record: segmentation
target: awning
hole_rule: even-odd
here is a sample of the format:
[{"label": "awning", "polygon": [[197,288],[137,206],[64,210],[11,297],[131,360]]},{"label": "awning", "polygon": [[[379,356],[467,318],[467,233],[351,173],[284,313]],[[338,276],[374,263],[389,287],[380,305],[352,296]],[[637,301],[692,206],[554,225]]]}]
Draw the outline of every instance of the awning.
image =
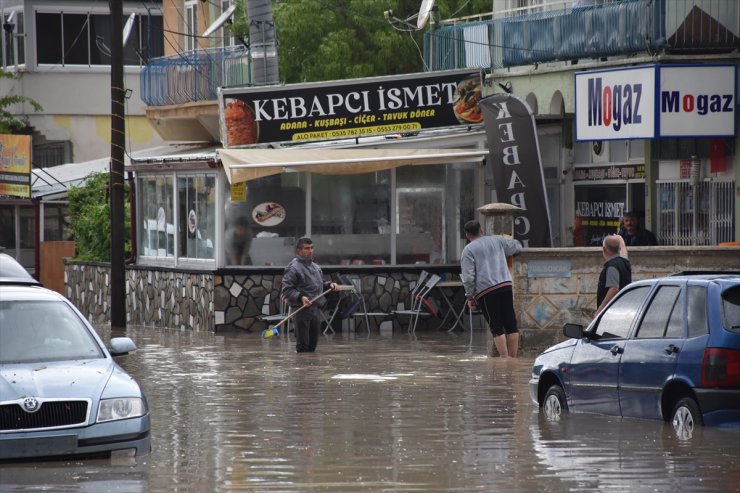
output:
[{"label": "awning", "polygon": [[377,149],[320,149],[316,148],[308,149],[301,149],[220,149],[216,151],[222,163],[227,176],[231,183],[248,181],[292,170],[332,175],[365,173],[409,165],[447,164],[461,162],[480,162],[489,154],[487,149],[399,149],[395,148]]}]

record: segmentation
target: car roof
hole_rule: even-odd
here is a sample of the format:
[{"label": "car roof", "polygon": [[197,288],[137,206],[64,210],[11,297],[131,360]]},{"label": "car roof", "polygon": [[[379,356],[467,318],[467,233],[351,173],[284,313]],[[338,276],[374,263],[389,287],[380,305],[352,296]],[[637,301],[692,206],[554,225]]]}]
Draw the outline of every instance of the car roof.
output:
[{"label": "car roof", "polygon": [[4,253],[0,253],[0,284],[27,285],[40,285],[40,282],[33,278],[22,265],[9,255]]},{"label": "car roof", "polygon": [[0,301],[67,301],[61,294],[38,285],[22,284],[7,284],[0,283]]}]

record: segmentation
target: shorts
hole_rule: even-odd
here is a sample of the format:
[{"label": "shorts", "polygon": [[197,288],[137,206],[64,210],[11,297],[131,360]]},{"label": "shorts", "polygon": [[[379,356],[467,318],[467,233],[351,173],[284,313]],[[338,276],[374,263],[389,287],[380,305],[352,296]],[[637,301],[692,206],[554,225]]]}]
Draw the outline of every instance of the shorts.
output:
[{"label": "shorts", "polygon": [[475,301],[488,324],[491,332],[494,337],[518,332],[517,322],[513,302],[513,290],[511,286],[505,286],[487,293]]}]

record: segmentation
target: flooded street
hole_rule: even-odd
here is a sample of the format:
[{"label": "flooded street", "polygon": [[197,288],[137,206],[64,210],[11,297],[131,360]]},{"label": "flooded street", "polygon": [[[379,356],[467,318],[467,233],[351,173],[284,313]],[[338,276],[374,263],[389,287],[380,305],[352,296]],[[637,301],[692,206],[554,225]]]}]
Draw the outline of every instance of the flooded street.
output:
[{"label": "flooded street", "polygon": [[658,421],[626,420],[597,416],[569,415],[558,423],[545,422],[529,400],[527,386],[534,354],[512,362],[485,357],[489,334],[477,330],[471,346],[466,333],[420,332],[415,339],[407,334],[345,333],[322,337],[315,354],[296,354],[294,341],[258,339],[256,335],[220,335],[152,329],[129,328],[126,333],[135,341],[140,351],[119,361],[138,380],[148,395],[152,419],[152,453],[133,461],[88,461],[10,464],[0,465],[0,491],[121,492],[226,492],[385,491],[389,492],[480,491],[679,491],[706,492],[740,491],[740,430],[701,429],[691,441],[679,442],[668,425]]}]

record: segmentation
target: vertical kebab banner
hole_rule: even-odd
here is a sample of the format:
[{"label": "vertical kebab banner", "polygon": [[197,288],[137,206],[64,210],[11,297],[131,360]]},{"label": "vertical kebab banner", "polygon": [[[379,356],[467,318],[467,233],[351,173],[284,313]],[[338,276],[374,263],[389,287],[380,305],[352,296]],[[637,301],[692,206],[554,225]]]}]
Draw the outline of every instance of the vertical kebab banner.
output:
[{"label": "vertical kebab banner", "polygon": [[480,100],[487,140],[490,152],[488,159],[492,167],[495,188],[498,201],[512,204],[523,210],[514,220],[514,236],[526,247],[552,247],[551,226],[535,120],[529,105],[523,100],[510,94],[500,93]]},{"label": "vertical kebab banner", "polygon": [[27,198],[31,197],[31,182],[30,178],[31,168],[31,136],[25,135],[10,135],[4,134],[0,136],[0,195]]}]

